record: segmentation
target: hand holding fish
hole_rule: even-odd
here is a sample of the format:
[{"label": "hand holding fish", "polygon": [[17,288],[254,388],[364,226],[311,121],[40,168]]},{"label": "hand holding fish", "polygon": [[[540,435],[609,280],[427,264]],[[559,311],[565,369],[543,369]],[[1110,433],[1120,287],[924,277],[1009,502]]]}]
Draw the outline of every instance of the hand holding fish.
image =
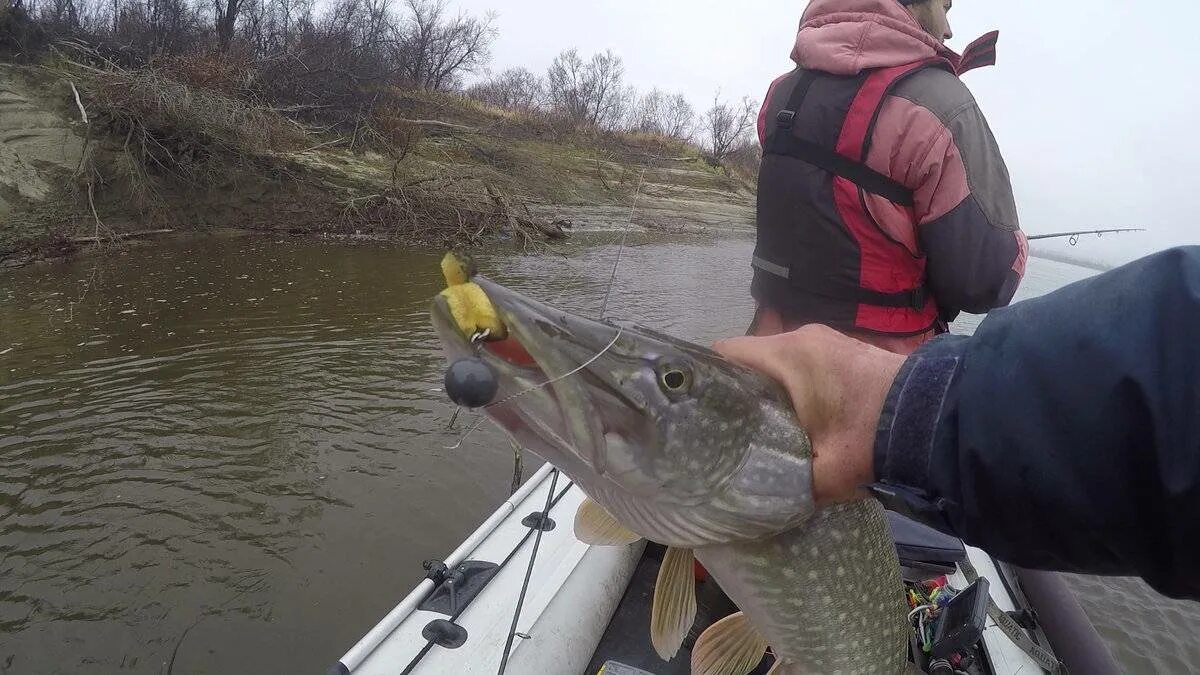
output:
[{"label": "hand holding fish", "polygon": [[809,433],[813,446],[813,480],[814,496],[820,505],[861,497],[860,488],[874,480],[872,449],[880,413],[889,389],[905,357],[871,346],[824,326],[810,325],[794,331],[765,337],[739,337],[718,342],[713,349],[730,360],[763,373],[780,382],[788,392],[801,424]]}]

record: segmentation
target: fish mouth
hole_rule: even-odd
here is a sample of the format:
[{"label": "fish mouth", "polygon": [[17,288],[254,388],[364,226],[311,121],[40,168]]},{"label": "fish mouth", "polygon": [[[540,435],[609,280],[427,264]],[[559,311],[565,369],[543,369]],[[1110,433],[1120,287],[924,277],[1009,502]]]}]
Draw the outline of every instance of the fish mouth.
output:
[{"label": "fish mouth", "polygon": [[570,467],[582,464],[598,477],[606,475],[608,433],[620,431],[609,426],[614,415],[603,414],[615,407],[627,409],[632,402],[617,388],[587,367],[615,345],[623,329],[615,325],[572,315],[529,298],[480,276],[472,278],[484,291],[510,334],[506,340],[472,342],[458,327],[450,313],[447,300],[439,295],[433,300],[430,318],[450,361],[466,357],[480,358],[495,371],[500,385],[495,398],[482,410],[524,447],[570,473]]}]

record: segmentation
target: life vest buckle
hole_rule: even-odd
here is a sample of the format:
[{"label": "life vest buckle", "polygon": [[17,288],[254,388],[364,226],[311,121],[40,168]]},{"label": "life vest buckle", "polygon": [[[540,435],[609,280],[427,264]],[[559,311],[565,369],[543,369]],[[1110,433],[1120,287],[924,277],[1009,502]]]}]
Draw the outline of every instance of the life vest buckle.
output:
[{"label": "life vest buckle", "polygon": [[909,294],[910,298],[910,307],[916,311],[920,311],[924,309],[928,298],[928,292],[926,287],[923,285],[913,289]]}]

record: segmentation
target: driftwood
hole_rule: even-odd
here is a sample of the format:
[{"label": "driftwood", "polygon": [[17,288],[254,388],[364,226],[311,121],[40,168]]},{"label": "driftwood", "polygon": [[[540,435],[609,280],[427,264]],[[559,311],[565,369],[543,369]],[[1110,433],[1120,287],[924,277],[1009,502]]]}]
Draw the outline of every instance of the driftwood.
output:
[{"label": "driftwood", "polygon": [[507,221],[509,230],[515,235],[520,235],[524,238],[527,245],[532,243],[530,232],[536,233],[547,239],[560,239],[568,237],[562,226],[562,221],[556,221],[549,223],[528,217],[521,217],[515,214],[512,207],[505,195],[489,185],[484,185],[487,193],[499,212],[499,216]]},{"label": "driftwood", "polygon": [[427,120],[398,118],[396,121],[417,126],[431,126],[441,128],[451,129],[469,133],[479,133],[480,131],[477,127],[473,127],[436,120]]},{"label": "driftwood", "polygon": [[105,240],[114,241],[143,238],[156,235],[174,232],[174,229],[156,229],[152,230],[144,230],[121,233],[114,233],[110,236],[93,236],[72,238],[72,242],[76,244],[100,243]]},{"label": "driftwood", "polygon": [[74,99],[80,112],[82,124],[89,125],[89,118],[82,102],[78,91],[73,81],[68,81],[70,88],[74,95]]}]

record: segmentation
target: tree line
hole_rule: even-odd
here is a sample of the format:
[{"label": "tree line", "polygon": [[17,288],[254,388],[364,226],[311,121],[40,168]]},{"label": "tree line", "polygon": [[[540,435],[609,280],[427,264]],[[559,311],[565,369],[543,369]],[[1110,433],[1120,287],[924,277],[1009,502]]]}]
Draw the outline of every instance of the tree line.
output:
[{"label": "tree line", "polygon": [[555,115],[577,124],[612,130],[622,130],[652,134],[702,144],[713,159],[720,161],[754,144],[751,135],[757,110],[754,102],[747,97],[737,102],[722,101],[719,95],[715,96],[711,107],[701,115],[682,93],[671,94],[655,88],[641,95],[624,82],[624,66],[621,58],[608,50],[593,55],[586,61],[576,49],[567,49],[556,57],[543,76],[524,68],[511,68],[468,87],[465,92],[473,98],[498,107],[514,110]]},{"label": "tree line", "polygon": [[259,98],[267,104],[301,113],[332,108],[367,113],[385,87],[461,92],[490,105],[555,118],[577,126],[655,134],[701,145],[714,162],[754,153],[752,130],[757,106],[751,100],[723,101],[718,95],[707,110],[699,113],[684,96],[655,89],[639,94],[626,82],[623,60],[609,50],[586,58],[573,48],[561,52],[543,75],[517,67],[467,85],[467,77],[484,69],[498,34],[494,14],[477,16],[451,10],[446,0],[251,0],[0,0],[0,51],[19,58],[35,54],[64,39],[84,42],[109,61],[127,68],[158,63],[188,82]]}]

